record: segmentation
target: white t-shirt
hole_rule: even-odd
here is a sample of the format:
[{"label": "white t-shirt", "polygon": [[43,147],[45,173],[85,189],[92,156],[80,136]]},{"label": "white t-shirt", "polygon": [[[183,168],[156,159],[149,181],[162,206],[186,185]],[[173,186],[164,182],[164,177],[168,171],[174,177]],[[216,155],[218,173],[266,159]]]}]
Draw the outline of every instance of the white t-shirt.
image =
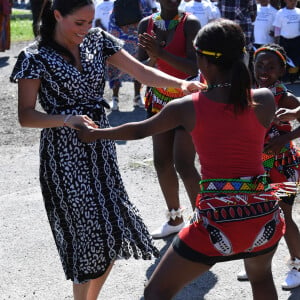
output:
[{"label": "white t-shirt", "polygon": [[257,4],[257,15],[254,24],[254,43],[262,45],[263,44],[273,43],[274,42],[274,38],[269,34],[272,29],[273,31],[273,25],[277,11],[277,10],[270,5],[270,4],[266,6],[262,6],[259,4]]},{"label": "white t-shirt", "polygon": [[300,36],[300,9],[298,8],[293,9],[289,9],[285,8],[279,10],[276,15],[275,20],[273,24],[274,27],[279,27],[280,29],[280,35],[285,38],[290,39]]},{"label": "white t-shirt", "polygon": [[209,21],[215,18],[213,13],[213,9],[212,4],[206,1],[196,2],[198,1],[191,0],[185,4],[185,11],[191,13],[197,17],[200,22],[201,26],[201,27],[205,26]]},{"label": "white t-shirt", "polygon": [[98,4],[97,5],[95,8],[95,12],[93,24],[93,27],[95,27],[95,21],[96,19],[100,19],[102,23],[106,30],[108,29],[109,18],[111,13],[113,9],[114,0],[109,0],[107,1],[103,1]]}]

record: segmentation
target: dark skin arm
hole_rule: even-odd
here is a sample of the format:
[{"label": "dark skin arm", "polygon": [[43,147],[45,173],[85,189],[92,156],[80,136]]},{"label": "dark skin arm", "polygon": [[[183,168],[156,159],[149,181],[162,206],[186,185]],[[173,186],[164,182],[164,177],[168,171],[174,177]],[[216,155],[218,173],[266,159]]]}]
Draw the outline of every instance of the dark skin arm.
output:
[{"label": "dark skin arm", "polygon": [[[290,132],[280,136],[276,137],[275,137],[269,141],[268,145],[265,147],[264,151],[274,153],[280,153],[280,151],[284,146],[284,145],[297,138],[300,136],[300,127],[296,128],[298,129],[293,130]],[[290,93],[286,93],[288,94],[282,98],[279,104],[280,109],[296,109],[300,106],[300,102],[297,97]],[[278,117],[275,121],[279,121]],[[299,123],[300,119],[298,119]]]},{"label": "dark skin arm", "polygon": [[[139,33],[139,50],[138,57],[140,61],[144,61],[150,57],[153,61],[158,58],[165,61],[173,67],[177,69],[190,75],[196,75],[198,71],[197,66],[196,59],[196,55],[195,51],[193,47],[193,41],[196,35],[200,28],[200,24],[197,18],[193,15],[189,15],[186,20],[184,28],[184,32],[186,40],[186,57],[179,57],[172,54],[168,52],[164,49],[164,44],[162,41],[161,35],[166,32],[163,32],[156,28],[156,32],[151,35],[145,32],[147,31],[148,18],[143,19],[140,24],[138,29]],[[172,40],[174,32],[170,31],[171,32],[167,35],[166,44],[168,44]]]},{"label": "dark skin arm", "polygon": [[[98,139],[127,140],[132,140],[139,139],[161,133],[170,130],[179,126],[183,126],[187,132],[191,132],[195,126],[196,118],[192,96],[190,95],[172,101],[165,106],[161,112],[146,120],[139,122],[135,122],[124,124],[116,127],[103,129],[88,127],[90,128],[85,128],[78,126],[79,131],[77,136],[84,142],[92,142]],[[254,92],[254,98],[257,104],[255,110],[257,117],[261,124],[267,128],[269,127],[275,112],[275,108],[273,94],[267,89],[259,89]]]},{"label": "dark skin arm", "polygon": [[164,132],[177,127],[178,126],[182,126],[189,132],[194,128],[195,122],[195,114],[194,107],[191,95],[186,96],[186,97],[174,100],[164,107],[164,109],[159,113],[150,118],[140,122],[134,122],[121,125],[117,127],[95,130],[91,127],[88,129],[80,127],[78,134],[78,137],[84,142],[92,142],[98,139],[127,140],[133,140],[142,138]]}]

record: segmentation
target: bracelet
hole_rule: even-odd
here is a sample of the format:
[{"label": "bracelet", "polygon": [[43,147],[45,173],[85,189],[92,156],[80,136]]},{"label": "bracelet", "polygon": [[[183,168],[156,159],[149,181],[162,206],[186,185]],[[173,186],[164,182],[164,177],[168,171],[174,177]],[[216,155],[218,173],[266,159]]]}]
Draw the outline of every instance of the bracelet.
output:
[{"label": "bracelet", "polygon": [[68,120],[73,116],[71,115],[67,115],[64,120],[63,125],[63,126],[67,126],[67,124]]}]

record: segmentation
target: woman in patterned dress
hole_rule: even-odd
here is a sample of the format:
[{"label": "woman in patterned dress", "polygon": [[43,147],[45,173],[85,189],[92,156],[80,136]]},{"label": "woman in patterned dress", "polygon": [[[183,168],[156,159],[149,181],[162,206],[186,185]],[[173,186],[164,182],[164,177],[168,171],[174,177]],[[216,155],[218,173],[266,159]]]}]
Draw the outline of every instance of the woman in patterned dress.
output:
[{"label": "woman in patterned dress", "polygon": [[[40,147],[40,183],[48,217],[66,277],[73,280],[74,299],[96,299],[99,292],[116,258],[136,258],[149,259],[153,256],[157,256],[158,252],[135,206],[129,201],[118,169],[115,145],[112,141],[107,140],[89,144],[84,144],[79,141],[75,129],[75,125],[98,127],[110,127],[102,103],[105,80],[105,66],[107,62],[119,67],[146,84],[154,85],[181,87],[187,92],[198,89],[200,84],[183,81],[143,65],[122,49],[122,42],[99,28],[90,30],[94,16],[93,0],[57,0],[46,2],[42,15],[39,41],[24,49],[20,54],[10,79],[18,82],[19,119],[21,126],[42,128]],[[37,97],[44,111],[35,110]]]},{"label": "woman in patterned dress", "polygon": [[251,90],[251,79],[250,74],[244,62],[245,37],[239,25],[232,21],[219,19],[208,24],[199,31],[194,42],[199,68],[207,81],[208,85],[206,90],[170,102],[156,115],[144,121],[122,125],[115,128],[99,129],[90,127],[79,132],[79,137],[86,142],[104,138],[129,140],[157,134],[182,125],[191,135],[200,160],[201,172],[200,190],[195,205],[195,211],[190,223],[179,232],[152,275],[145,289],[145,299],[158,300],[172,299],[187,284],[210,269],[216,263],[243,258],[251,284],[254,299],[278,299],[271,271],[272,259],[280,239],[284,232],[284,221],[280,213],[277,195],[267,183],[262,162],[262,153],[265,135],[274,116],[275,110],[273,94],[266,88]]}]

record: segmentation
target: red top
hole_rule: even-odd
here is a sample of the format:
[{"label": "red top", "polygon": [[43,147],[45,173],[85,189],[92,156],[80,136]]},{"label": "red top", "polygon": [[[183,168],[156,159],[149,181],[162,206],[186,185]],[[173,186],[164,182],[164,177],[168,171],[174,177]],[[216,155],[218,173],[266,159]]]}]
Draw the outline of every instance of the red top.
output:
[{"label": "red top", "polygon": [[[186,18],[187,20],[188,13],[185,13],[180,22],[177,26],[175,30],[175,32],[172,41],[164,47],[165,50],[170,53],[176,56],[185,58],[186,56],[186,41],[184,31],[184,25]],[[157,59],[157,68],[162,71],[168,74],[176,77],[182,79],[186,78],[191,75],[178,70],[173,67],[166,62],[160,59]],[[147,33],[151,35],[153,30],[154,24],[152,17],[153,16],[150,16],[147,29]]]},{"label": "red top", "polygon": [[212,101],[206,97],[201,93],[194,93],[193,98],[194,106],[196,114],[196,123],[194,129],[190,132],[199,158],[201,167],[202,179],[233,178],[249,176],[255,176],[264,174],[264,169],[262,163],[262,154],[265,134],[267,130],[260,123],[255,114],[254,109],[251,108],[242,113],[235,115],[231,105]]}]

